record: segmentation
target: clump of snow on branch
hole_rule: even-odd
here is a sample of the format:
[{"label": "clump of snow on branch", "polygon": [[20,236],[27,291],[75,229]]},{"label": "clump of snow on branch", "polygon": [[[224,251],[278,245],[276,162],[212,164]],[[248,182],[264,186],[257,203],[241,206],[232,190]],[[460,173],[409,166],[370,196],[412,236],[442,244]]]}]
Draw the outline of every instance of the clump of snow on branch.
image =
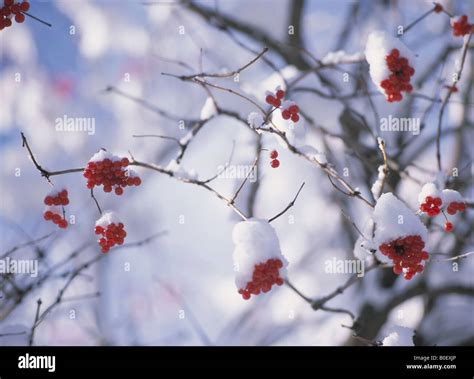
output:
[{"label": "clump of snow on branch", "polygon": [[413,338],[414,334],[413,330],[409,328],[397,325],[394,325],[391,329],[389,335],[382,340],[382,346],[414,346]]},{"label": "clump of snow on branch", "polygon": [[232,233],[232,237],[235,247],[233,255],[234,263],[236,269],[235,284],[239,290],[244,289],[255,279],[254,271],[257,265],[264,264],[270,260],[274,260],[281,261],[282,265],[278,271],[279,277],[284,279],[286,275],[286,269],[288,262],[281,252],[279,240],[273,227],[265,220],[252,218],[246,221],[241,222],[235,225]]},{"label": "clump of snow on branch", "polygon": [[417,216],[401,201],[395,197],[392,193],[384,193],[378,200],[373,213],[373,219],[376,225],[374,241],[378,246],[388,241],[394,240],[400,237],[411,235],[419,235],[426,244],[428,234],[427,229]]},{"label": "clump of snow on branch", "polygon": [[370,33],[367,40],[365,51],[365,57],[370,67],[370,77],[381,93],[385,94],[385,90],[381,87],[381,82],[385,79],[389,77],[391,73],[387,65],[386,56],[394,49],[398,49],[400,53],[400,56],[406,57],[412,67],[416,70],[415,63],[415,57],[412,51],[398,39],[393,37],[382,31],[375,31]]},{"label": "clump of snow on branch", "polygon": [[264,122],[263,116],[258,112],[251,112],[248,116],[247,121],[250,127],[254,129],[258,129],[263,126]]},{"label": "clump of snow on branch", "polygon": [[170,162],[166,168],[167,171],[171,171],[178,178],[192,180],[196,180],[198,177],[196,170],[192,169],[187,170],[183,168],[181,164],[175,160],[170,161]]},{"label": "clump of snow on branch", "polygon": [[201,110],[200,117],[201,120],[206,120],[216,115],[217,111],[214,101],[211,97],[208,97],[205,102]]},{"label": "clump of snow on branch", "polygon": [[340,50],[333,52],[329,52],[326,56],[322,58],[321,63],[325,65],[335,65],[343,63],[351,63],[360,61],[364,59],[364,54],[360,53],[349,54],[342,50]]},{"label": "clump of snow on branch", "polygon": [[315,160],[321,164],[324,165],[328,163],[326,155],[324,153],[320,152],[315,148],[309,145],[305,145],[300,147],[299,146],[299,150],[308,157]]},{"label": "clump of snow on branch", "polygon": [[382,187],[385,180],[386,174],[384,165],[382,165],[378,167],[378,175],[376,180],[373,184],[371,188],[371,191],[373,195],[376,200],[380,197],[382,191]]}]

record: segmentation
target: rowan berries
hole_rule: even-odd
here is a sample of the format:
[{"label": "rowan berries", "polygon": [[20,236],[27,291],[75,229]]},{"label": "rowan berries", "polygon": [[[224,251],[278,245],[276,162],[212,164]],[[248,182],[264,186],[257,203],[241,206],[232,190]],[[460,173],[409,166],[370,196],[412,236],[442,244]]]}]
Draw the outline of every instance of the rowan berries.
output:
[{"label": "rowan berries", "polygon": [[23,2],[17,2],[16,4],[14,0],[3,0],[4,5],[0,9],[0,30],[12,26],[12,18],[18,23],[23,23],[25,20],[25,16],[23,12],[27,12],[30,7],[28,0],[24,0]]},{"label": "rowan berries", "polygon": [[421,273],[424,268],[421,261],[429,259],[429,254],[423,250],[425,246],[425,243],[419,235],[409,235],[411,236],[401,237],[391,241],[384,243],[379,246],[381,253],[391,259],[394,263],[393,272],[398,275],[403,272],[405,279],[410,280],[417,273]]},{"label": "rowan berries", "polygon": [[414,68],[410,66],[407,58],[401,57],[398,49],[392,49],[390,53],[385,58],[387,66],[391,73],[389,77],[381,81],[380,86],[384,89],[388,102],[396,102],[401,101],[403,97],[401,93],[402,92],[412,93],[413,88],[410,81],[415,72]]},{"label": "rowan berries", "polygon": [[261,292],[266,293],[270,291],[272,286],[275,285],[281,286],[284,282],[283,278],[280,275],[280,270],[283,266],[283,262],[279,259],[269,259],[263,263],[256,264],[252,276],[252,280],[247,283],[245,288],[239,288],[238,293],[246,300],[250,299],[251,295],[259,295]]},{"label": "rowan berries", "polygon": [[103,253],[107,253],[110,249],[116,245],[122,245],[124,241],[127,234],[124,228],[124,224],[118,220],[113,212],[106,212],[96,223],[95,230],[95,234],[101,236],[98,240],[98,243]]},{"label": "rowan berries", "polygon": [[130,165],[128,158],[116,156],[101,150],[90,159],[84,171],[83,175],[87,180],[87,188],[92,189],[97,186],[103,186],[103,191],[109,194],[113,190],[116,195],[122,195],[126,186],[138,186],[141,184],[141,180],[134,171],[127,167]]},{"label": "rowan berries", "polygon": [[454,37],[455,36],[463,36],[472,32],[473,26],[473,25],[468,23],[468,18],[465,14],[456,18],[455,17],[451,18],[451,24]]}]

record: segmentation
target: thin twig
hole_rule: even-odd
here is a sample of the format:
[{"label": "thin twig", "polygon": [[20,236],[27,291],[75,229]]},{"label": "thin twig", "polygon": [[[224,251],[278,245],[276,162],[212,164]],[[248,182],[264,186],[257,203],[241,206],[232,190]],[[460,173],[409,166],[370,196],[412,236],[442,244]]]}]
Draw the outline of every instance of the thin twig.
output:
[{"label": "thin twig", "polygon": [[40,316],[40,310],[42,302],[41,299],[38,299],[37,302],[37,307],[35,315],[35,317],[33,325],[31,329],[29,340],[29,346],[32,346],[33,344],[36,325]]},{"label": "thin twig", "polygon": [[294,206],[297,199],[299,195],[305,184],[305,182],[303,182],[299,188],[295,196],[291,202],[280,212],[276,215],[268,220],[269,224],[270,223],[281,216],[285,213],[292,207]]},{"label": "thin twig", "polygon": [[[451,96],[453,92],[449,90],[441,105],[440,110],[438,116],[437,135],[436,140],[436,156],[438,168],[438,171],[442,172],[441,151],[441,147],[442,121],[445,109]],[[457,84],[461,78],[462,73],[467,54],[468,47],[472,36],[472,30],[468,36],[464,36],[464,41],[461,52],[461,61],[457,72],[455,78],[456,79],[453,85]]]}]

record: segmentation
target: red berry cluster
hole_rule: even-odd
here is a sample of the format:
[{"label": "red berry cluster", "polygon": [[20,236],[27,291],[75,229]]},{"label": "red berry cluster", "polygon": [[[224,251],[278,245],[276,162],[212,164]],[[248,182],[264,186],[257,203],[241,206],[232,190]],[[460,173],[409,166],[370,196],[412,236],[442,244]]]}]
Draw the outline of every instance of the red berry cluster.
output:
[{"label": "red berry cluster", "polygon": [[103,226],[97,225],[95,228],[95,234],[102,236],[98,241],[100,247],[103,253],[107,253],[113,246],[118,245],[122,245],[127,234],[124,228],[124,224],[120,222],[120,223],[109,223],[105,229]]},{"label": "red berry cluster", "polygon": [[116,195],[122,195],[124,191],[123,188],[127,186],[139,186],[141,183],[141,179],[137,176],[133,175],[131,171],[126,169],[129,164],[129,159],[125,157],[123,158],[118,158],[113,160],[108,158],[106,158],[100,161],[89,161],[86,168],[84,171],[83,175],[87,180],[87,188],[91,189],[97,186],[103,185],[104,192],[111,192],[113,188]]},{"label": "red berry cluster", "polygon": [[438,215],[441,212],[442,200],[440,197],[427,196],[424,202],[420,205],[420,209],[421,211],[426,213],[430,217],[434,217]]},{"label": "red berry cluster", "polygon": [[284,281],[279,275],[279,271],[283,266],[283,262],[279,259],[268,259],[266,262],[255,265],[251,281],[248,282],[245,289],[239,289],[238,293],[241,294],[244,300],[250,299],[251,295],[259,295],[261,292],[266,293],[270,291],[271,287],[275,284],[279,286],[283,285]]},{"label": "red berry cluster", "polygon": [[468,18],[466,15],[462,15],[456,20],[452,19],[451,24],[454,36],[463,36],[470,33],[473,29],[473,25],[468,23]]},{"label": "red berry cluster", "polygon": [[285,91],[279,88],[277,88],[274,94],[268,91],[267,92],[267,93],[265,101],[276,108],[278,108],[281,106],[281,102],[285,95]]},{"label": "red berry cluster", "polygon": [[285,91],[277,87],[274,93],[269,91],[267,93],[265,100],[266,102],[276,108],[281,108],[282,114],[282,118],[286,120],[291,119],[295,123],[299,121],[299,108],[294,102],[290,101],[285,101],[283,104],[282,101],[285,96]]},{"label": "red berry cluster", "polygon": [[60,212],[58,208],[52,207],[48,208],[47,208],[43,214],[44,219],[47,221],[51,221],[55,224],[60,228],[67,228],[68,224],[67,220],[65,218]]},{"label": "red berry cluster", "polygon": [[44,200],[44,204],[50,206],[57,206],[61,205],[64,206],[69,204],[68,193],[69,192],[65,189],[62,190],[58,192],[53,192],[46,196]]},{"label": "red berry cluster", "polygon": [[398,275],[404,272],[404,277],[408,280],[412,279],[415,274],[423,272],[424,266],[420,263],[424,260],[429,259],[429,254],[425,251],[423,251],[425,244],[422,238],[418,235],[409,235],[411,236],[401,237],[379,246],[381,253],[391,259],[394,263],[393,272]]},{"label": "red berry cluster", "polygon": [[299,121],[299,107],[295,104],[292,102],[288,102],[288,104],[283,103],[282,118],[286,120],[290,119],[295,123]]},{"label": "red berry cluster", "polygon": [[273,150],[270,152],[271,166],[273,168],[278,168],[280,164],[280,161],[276,158],[278,157],[278,153],[277,150]]},{"label": "red berry cluster", "polygon": [[386,62],[391,74],[388,78],[383,80],[380,84],[385,91],[385,93],[389,102],[397,102],[402,100],[402,91],[409,93],[413,90],[410,80],[415,72],[414,68],[410,66],[407,58],[400,56],[400,53],[398,49],[393,49],[386,57]]},{"label": "red berry cluster", "polygon": [[30,7],[28,0],[24,0],[23,2],[19,3],[15,3],[15,0],[4,0],[4,5],[0,9],[0,30],[12,26],[12,16],[17,23],[23,23],[25,20],[25,15],[22,13],[28,11]]},{"label": "red berry cluster", "polygon": [[451,215],[455,215],[457,211],[461,212],[465,211],[466,207],[465,203],[463,202],[451,202],[450,204],[449,202],[447,209],[446,208],[447,213]]}]

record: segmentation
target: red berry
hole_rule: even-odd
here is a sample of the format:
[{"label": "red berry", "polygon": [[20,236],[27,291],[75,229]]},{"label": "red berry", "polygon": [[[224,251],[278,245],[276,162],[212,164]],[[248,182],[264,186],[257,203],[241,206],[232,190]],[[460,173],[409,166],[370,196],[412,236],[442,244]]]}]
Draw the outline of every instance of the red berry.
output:
[{"label": "red berry", "polygon": [[278,156],[278,152],[276,150],[272,150],[270,153],[270,157],[272,160],[277,158]]},{"label": "red berry", "polygon": [[450,222],[446,222],[444,226],[444,230],[447,232],[451,232],[453,229],[453,224]]},{"label": "red berry", "polygon": [[295,114],[299,112],[299,107],[296,105],[291,105],[288,109],[290,113]]},{"label": "red berry", "polygon": [[297,123],[299,121],[299,117],[298,114],[292,114],[291,116],[291,120],[295,123]]},{"label": "red berry", "polygon": [[25,21],[25,17],[24,14],[20,13],[17,13],[15,16],[15,21],[18,23],[23,23]]},{"label": "red berry", "polygon": [[279,99],[283,99],[285,95],[285,91],[284,91],[280,89],[281,90],[277,90],[276,95],[277,98]]},{"label": "red berry", "polygon": [[124,194],[123,193],[123,188],[119,187],[116,187],[115,190],[115,194],[120,195]]},{"label": "red berry", "polygon": [[278,159],[275,159],[271,161],[271,167],[274,168],[278,168],[280,165],[280,163]]},{"label": "red berry", "polygon": [[286,120],[290,119],[291,115],[291,113],[287,110],[283,110],[282,113],[282,118]]},{"label": "red berry", "polygon": [[20,6],[22,12],[27,12],[29,10],[30,6],[29,2],[27,1],[23,1],[20,5]]}]

